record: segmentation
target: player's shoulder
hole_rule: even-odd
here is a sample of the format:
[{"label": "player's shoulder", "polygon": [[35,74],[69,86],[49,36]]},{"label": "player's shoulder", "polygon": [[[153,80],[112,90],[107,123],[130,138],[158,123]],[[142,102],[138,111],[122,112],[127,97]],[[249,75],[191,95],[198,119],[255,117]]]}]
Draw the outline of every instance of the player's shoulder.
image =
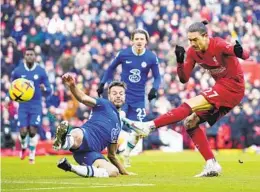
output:
[{"label": "player's shoulder", "polygon": [[39,71],[44,72],[45,70],[44,66],[43,66],[38,63],[36,63],[36,69]]},{"label": "player's shoulder", "polygon": [[96,98],[96,104],[97,108],[99,105],[99,107],[102,106],[106,106],[111,104],[112,103],[108,100],[103,98]]},{"label": "player's shoulder", "polygon": [[119,53],[121,54],[119,55],[123,55],[127,54],[132,53],[132,51],[131,47],[126,47],[128,48],[121,49]]},{"label": "player's shoulder", "polygon": [[215,44],[217,44],[225,42],[225,40],[223,38],[219,37],[211,37],[210,40]]},{"label": "player's shoulder", "polygon": [[157,57],[155,52],[151,50],[147,49],[146,50],[146,54],[147,54],[152,57],[156,58]]}]

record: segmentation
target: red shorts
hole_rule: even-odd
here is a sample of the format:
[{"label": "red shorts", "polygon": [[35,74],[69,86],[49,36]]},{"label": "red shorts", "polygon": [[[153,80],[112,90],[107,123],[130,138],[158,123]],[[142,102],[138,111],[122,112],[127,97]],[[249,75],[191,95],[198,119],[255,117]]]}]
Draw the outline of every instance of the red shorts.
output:
[{"label": "red shorts", "polygon": [[211,125],[212,125],[219,119],[229,112],[234,107],[239,104],[244,96],[244,91],[245,89],[244,82],[243,78],[232,79],[228,78],[223,78],[219,80],[218,80],[214,86],[213,87],[203,91],[201,93],[209,103],[213,105],[214,106],[213,110],[196,112],[196,113],[204,123],[206,120]]}]

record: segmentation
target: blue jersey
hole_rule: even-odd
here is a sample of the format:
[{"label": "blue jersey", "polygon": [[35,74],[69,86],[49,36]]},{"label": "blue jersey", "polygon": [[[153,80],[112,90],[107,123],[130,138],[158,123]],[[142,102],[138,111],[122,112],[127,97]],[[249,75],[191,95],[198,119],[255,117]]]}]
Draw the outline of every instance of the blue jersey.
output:
[{"label": "blue jersey", "polygon": [[151,69],[154,78],[153,87],[158,90],[161,80],[159,72],[159,64],[157,56],[152,52],[148,50],[144,50],[143,54],[137,55],[131,46],[129,48],[121,50],[112,62],[108,69],[105,73],[102,79],[101,83],[105,83],[109,80],[113,79],[112,75],[117,67],[120,63],[122,66],[121,81],[123,81],[127,84],[126,97],[126,103],[132,105],[136,105],[140,102],[144,103],[145,99],[145,86],[148,79],[148,74]]},{"label": "blue jersey", "polygon": [[33,97],[30,101],[22,103],[19,104],[19,108],[22,107],[29,108],[33,105],[41,105],[42,97],[42,91],[40,87],[40,84],[44,84],[46,88],[46,92],[45,90],[46,96],[47,96],[51,94],[51,89],[50,85],[45,69],[40,66],[36,63],[35,62],[33,66],[30,70],[26,65],[27,64],[22,63],[17,68],[16,67],[12,73],[11,79],[12,81],[19,78],[24,78],[32,81],[34,85],[35,89],[35,92]]},{"label": "blue jersey", "polygon": [[85,138],[87,142],[89,150],[92,151],[100,152],[104,149],[110,144],[113,143],[117,143],[118,137],[121,130],[121,123],[118,111],[114,105],[109,101],[105,99],[96,99],[97,102],[95,107],[93,107],[89,120],[84,124],[81,127],[84,131]]}]

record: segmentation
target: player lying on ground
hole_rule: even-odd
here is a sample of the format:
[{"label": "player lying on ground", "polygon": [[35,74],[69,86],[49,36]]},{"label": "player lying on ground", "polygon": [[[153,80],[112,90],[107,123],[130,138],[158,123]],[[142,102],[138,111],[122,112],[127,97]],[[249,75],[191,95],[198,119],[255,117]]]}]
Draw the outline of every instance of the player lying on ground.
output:
[{"label": "player lying on ground", "polygon": [[[139,121],[143,122],[146,121],[145,98],[145,87],[148,80],[148,75],[151,70],[154,79],[153,86],[148,95],[148,100],[150,101],[157,97],[157,91],[159,87],[161,80],[159,70],[159,64],[157,56],[151,51],[145,48],[149,40],[149,36],[148,32],[143,29],[136,29],[131,33],[131,38],[132,46],[125,49],[121,50],[114,59],[102,78],[101,82],[97,91],[100,96],[103,92],[104,87],[105,83],[109,80],[113,79],[114,72],[120,64],[122,68],[121,81],[125,82],[127,86],[126,95],[126,102],[122,108],[125,113],[127,118],[135,121]],[[126,150],[123,152],[124,162],[125,166],[130,167],[130,162],[129,155],[136,145],[140,137],[134,132],[133,132],[124,126],[123,130],[129,133],[127,140]]]},{"label": "player lying on ground", "polygon": [[25,50],[24,58],[24,62],[14,69],[11,76],[12,81],[19,78],[24,78],[29,80],[33,82],[35,88],[35,92],[33,97],[30,101],[19,103],[18,114],[18,119],[17,126],[19,127],[20,135],[19,139],[21,144],[21,149],[20,156],[21,160],[25,159],[26,155],[26,151],[28,144],[27,134],[29,137],[29,162],[34,165],[35,159],[36,147],[38,142],[37,129],[41,129],[42,107],[42,95],[48,97],[51,93],[51,89],[47,74],[44,68],[42,68],[39,64],[35,62],[36,60],[36,55],[34,49],[29,48]]},{"label": "player lying on ground", "polygon": [[206,161],[206,165],[203,171],[195,177],[214,176],[218,176],[221,171],[221,167],[215,159],[204,132],[200,129],[199,124],[207,122],[212,126],[214,123],[226,114],[233,108],[240,103],[244,95],[245,87],[243,73],[237,57],[240,58],[245,59],[249,58],[249,53],[243,49],[237,40],[235,45],[226,42],[222,39],[218,37],[213,38],[208,36],[205,22],[196,22],[189,27],[188,32],[188,38],[191,45],[188,49],[186,58],[184,62],[185,51],[183,47],[177,45],[175,50],[178,66],[178,75],[182,84],[187,82],[196,63],[208,71],[215,80],[216,82],[214,86],[201,92],[201,94],[193,98],[186,100],[185,103],[161,116],[152,121],[143,123],[137,122],[127,122],[133,127],[146,134],[153,128],[157,128],[184,120],[184,124],[188,133],[196,146]]},{"label": "player lying on ground", "polygon": [[[96,99],[87,95],[76,87],[74,79],[71,74],[68,73],[62,76],[62,80],[69,88],[72,93],[78,101],[92,108],[92,112],[88,121],[80,127],[69,130],[68,122],[65,121],[61,122],[56,131],[56,137],[53,146],[56,150],[62,149],[69,150],[73,153],[73,157],[79,165],[71,165],[66,158],[61,159],[58,164],[58,167],[66,171],[70,171],[84,177],[115,177],[120,174],[125,175],[133,174],[126,171],[123,165],[119,161],[116,156],[118,136],[121,130],[121,122],[119,112],[125,101],[125,93],[126,85],[122,82],[113,82],[109,85],[108,92],[108,96],[109,100],[103,99]],[[109,163],[101,153],[101,151],[107,147],[108,151],[108,158],[110,161]]]}]

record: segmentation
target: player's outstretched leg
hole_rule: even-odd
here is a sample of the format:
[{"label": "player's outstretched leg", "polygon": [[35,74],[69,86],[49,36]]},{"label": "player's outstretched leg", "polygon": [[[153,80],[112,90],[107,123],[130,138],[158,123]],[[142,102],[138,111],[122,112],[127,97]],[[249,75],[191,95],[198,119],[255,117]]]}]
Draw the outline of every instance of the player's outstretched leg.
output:
[{"label": "player's outstretched leg", "polygon": [[69,126],[69,125],[67,121],[63,121],[57,126],[56,131],[56,133],[55,140],[53,144],[53,148],[56,150],[57,150],[61,149],[62,145],[65,140],[66,134],[68,130]]},{"label": "player's outstretched leg", "polygon": [[57,165],[57,167],[65,171],[67,171],[75,173],[80,176],[85,177],[109,177],[109,175],[106,169],[100,168],[98,168],[94,166],[90,166],[86,165],[87,166],[80,165],[76,165],[70,164],[68,160],[65,158],[61,158],[63,159],[60,159]]}]

